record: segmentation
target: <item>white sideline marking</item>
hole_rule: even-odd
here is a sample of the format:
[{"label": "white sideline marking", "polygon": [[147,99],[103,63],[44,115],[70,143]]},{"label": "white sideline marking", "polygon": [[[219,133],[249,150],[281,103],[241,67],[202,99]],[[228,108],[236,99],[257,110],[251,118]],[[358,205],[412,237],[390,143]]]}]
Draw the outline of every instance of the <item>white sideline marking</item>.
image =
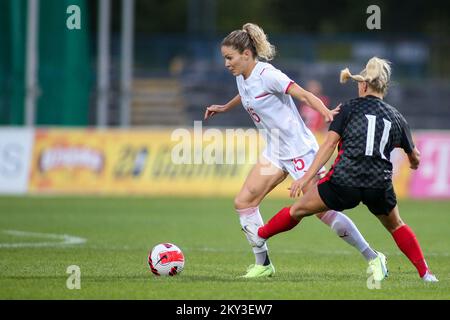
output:
[{"label": "white sideline marking", "polygon": [[3,233],[6,234],[19,237],[32,237],[48,239],[61,240],[58,242],[54,242],[16,243],[0,243],[0,248],[14,248],[37,247],[53,247],[73,245],[77,245],[85,243],[87,240],[83,238],[64,234],[60,235],[61,234],[40,233],[23,231],[13,230],[3,230]]}]

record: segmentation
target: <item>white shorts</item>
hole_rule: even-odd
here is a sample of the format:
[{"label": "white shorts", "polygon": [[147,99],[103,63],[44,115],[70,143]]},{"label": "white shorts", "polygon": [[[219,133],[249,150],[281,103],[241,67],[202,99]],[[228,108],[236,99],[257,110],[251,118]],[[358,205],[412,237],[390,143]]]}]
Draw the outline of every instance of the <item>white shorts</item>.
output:
[{"label": "white shorts", "polygon": [[[283,160],[274,157],[269,155],[269,154],[265,149],[262,154],[264,158],[265,158],[271,163],[275,166],[287,173],[295,180],[300,179],[307,171],[312,164],[314,160],[317,153],[316,151],[312,150],[306,154],[302,156],[291,159]],[[326,173],[326,169],[324,166],[318,173],[319,177]]]}]

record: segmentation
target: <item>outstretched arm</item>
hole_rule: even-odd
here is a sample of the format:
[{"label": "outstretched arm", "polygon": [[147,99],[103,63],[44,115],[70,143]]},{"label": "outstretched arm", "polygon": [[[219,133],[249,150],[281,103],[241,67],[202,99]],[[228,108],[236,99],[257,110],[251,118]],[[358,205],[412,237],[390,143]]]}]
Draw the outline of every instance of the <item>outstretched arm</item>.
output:
[{"label": "outstretched arm", "polygon": [[341,106],[339,106],[332,110],[329,110],[323,103],[320,99],[310,92],[302,88],[294,82],[288,89],[286,93],[299,100],[306,104],[321,114],[324,118],[326,122],[332,122],[334,117],[339,111]]},{"label": "outstretched arm", "polygon": [[207,108],[205,112],[204,119],[205,120],[206,120],[211,117],[217,113],[220,113],[225,112],[235,107],[241,103],[241,98],[239,94],[238,94],[226,104],[224,105],[212,105],[208,107]]},{"label": "outstretched arm", "polygon": [[340,135],[334,131],[330,130],[327,135],[324,143],[320,147],[311,166],[310,167],[302,178],[293,182],[290,189],[290,196],[293,198],[299,195],[304,186],[315,177],[321,168],[325,165],[332,155],[340,139]]}]

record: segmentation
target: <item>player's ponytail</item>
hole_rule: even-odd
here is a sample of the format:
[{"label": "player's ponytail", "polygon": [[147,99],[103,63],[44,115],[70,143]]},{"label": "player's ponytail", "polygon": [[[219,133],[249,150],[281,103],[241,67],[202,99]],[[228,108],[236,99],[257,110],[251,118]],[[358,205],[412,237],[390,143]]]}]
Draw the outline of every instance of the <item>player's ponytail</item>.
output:
[{"label": "player's ponytail", "polygon": [[241,30],[236,30],[232,32],[226,37],[222,40],[222,46],[228,46],[232,47],[240,53],[247,49],[251,50],[254,57],[260,59],[264,60],[269,61],[273,59],[276,53],[275,47],[267,40],[267,36],[261,28],[255,24],[250,23],[246,23]]},{"label": "player's ponytail", "polygon": [[256,50],[256,56],[267,61],[271,60],[275,57],[276,51],[275,47],[268,41],[267,37],[262,28],[255,24],[251,23],[246,23],[242,28],[249,36]]},{"label": "player's ponytail", "polygon": [[382,93],[384,96],[387,92],[390,80],[391,72],[390,62],[384,59],[373,57],[368,62],[365,69],[361,71],[360,75],[353,75],[348,68],[341,71],[340,78],[340,82],[343,83],[347,82],[350,79],[360,82],[367,82],[371,88],[377,92]]}]

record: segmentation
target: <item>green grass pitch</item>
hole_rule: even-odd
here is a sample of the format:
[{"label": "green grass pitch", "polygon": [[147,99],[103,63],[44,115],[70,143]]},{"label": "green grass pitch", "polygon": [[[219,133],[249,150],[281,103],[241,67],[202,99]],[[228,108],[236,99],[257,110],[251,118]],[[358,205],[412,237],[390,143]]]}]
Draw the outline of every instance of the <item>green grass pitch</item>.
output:
[{"label": "green grass pitch", "polygon": [[[187,198],[103,197],[0,197],[0,299],[264,299],[450,299],[450,201],[403,201],[399,203],[402,217],[415,231],[430,266],[439,279],[440,283],[426,284],[420,280],[415,269],[397,248],[392,238],[363,205],[347,212],[374,249],[382,251],[387,255],[390,277],[383,281],[379,290],[368,290],[367,285],[366,262],[355,250],[340,239],[326,226],[314,217],[307,218],[293,230],[270,239],[268,243],[271,257],[277,271],[274,277],[269,279],[247,280],[238,278],[255,259],[240,228],[237,216],[234,212],[232,199]],[[155,244],[171,241],[183,250],[186,260],[184,272],[175,277],[156,277],[149,270],[147,263],[148,252]],[[291,204],[290,200],[278,200],[266,199],[260,207],[266,221],[283,206]],[[81,271],[81,290],[68,290],[66,268],[71,265],[78,265]],[[46,238],[33,234],[21,235],[18,231],[46,234],[69,235],[86,239],[84,244],[60,245],[61,239]],[[41,246],[29,247],[25,243],[43,243]]]}]

